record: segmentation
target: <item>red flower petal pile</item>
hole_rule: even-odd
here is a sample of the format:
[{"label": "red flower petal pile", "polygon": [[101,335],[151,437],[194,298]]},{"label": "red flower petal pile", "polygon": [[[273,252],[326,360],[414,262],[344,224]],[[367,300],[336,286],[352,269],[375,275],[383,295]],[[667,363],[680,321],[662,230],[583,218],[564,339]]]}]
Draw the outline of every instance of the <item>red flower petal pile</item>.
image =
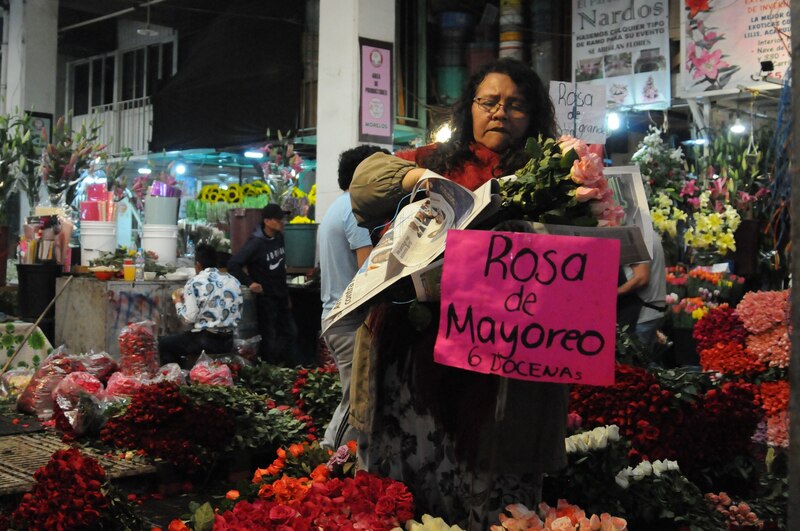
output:
[{"label": "red flower petal pile", "polygon": [[36,482],[31,492],[27,493],[23,496],[20,504],[12,515],[12,521],[26,529],[81,530],[98,528],[109,506],[109,501],[101,488],[106,479],[105,472],[95,459],[83,455],[75,448],[53,452],[48,463],[36,471],[34,475]]}]

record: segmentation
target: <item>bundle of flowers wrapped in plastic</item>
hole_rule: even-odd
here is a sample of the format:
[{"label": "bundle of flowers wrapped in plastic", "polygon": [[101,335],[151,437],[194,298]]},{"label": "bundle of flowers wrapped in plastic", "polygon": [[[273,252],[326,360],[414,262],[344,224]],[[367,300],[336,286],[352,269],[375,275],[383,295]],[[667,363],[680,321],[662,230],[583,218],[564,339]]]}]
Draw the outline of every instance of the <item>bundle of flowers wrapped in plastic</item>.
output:
[{"label": "bundle of flowers wrapped in plastic", "polygon": [[510,515],[500,514],[500,525],[493,525],[490,531],[519,530],[537,530],[546,531],[550,530],[573,531],[581,530],[604,531],[627,531],[627,523],[624,519],[612,516],[607,513],[603,513],[599,516],[595,515],[587,516],[579,506],[569,504],[565,499],[559,499],[556,507],[551,507],[545,503],[540,503],[537,511],[528,509],[524,504],[514,504],[507,506],[506,510]]}]

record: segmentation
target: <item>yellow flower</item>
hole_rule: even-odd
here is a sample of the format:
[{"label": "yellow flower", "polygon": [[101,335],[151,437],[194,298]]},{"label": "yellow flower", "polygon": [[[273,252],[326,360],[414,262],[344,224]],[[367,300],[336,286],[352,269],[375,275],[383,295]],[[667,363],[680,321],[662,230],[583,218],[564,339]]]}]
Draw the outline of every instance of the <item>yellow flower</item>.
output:
[{"label": "yellow flower", "polygon": [[308,224],[315,223],[314,221],[307,217],[303,216],[295,216],[295,217],[291,219],[290,224]]}]

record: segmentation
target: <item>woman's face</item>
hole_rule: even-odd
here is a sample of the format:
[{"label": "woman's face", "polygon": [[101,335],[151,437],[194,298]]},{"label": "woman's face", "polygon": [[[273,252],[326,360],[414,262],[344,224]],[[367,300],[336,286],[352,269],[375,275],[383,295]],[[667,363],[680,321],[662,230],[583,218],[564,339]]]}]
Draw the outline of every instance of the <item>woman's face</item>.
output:
[{"label": "woman's face", "polygon": [[524,97],[510,77],[504,74],[496,73],[489,73],[477,87],[472,107],[473,137],[475,141],[496,152],[502,152],[523,138],[530,122],[529,111],[530,102],[525,101]]}]

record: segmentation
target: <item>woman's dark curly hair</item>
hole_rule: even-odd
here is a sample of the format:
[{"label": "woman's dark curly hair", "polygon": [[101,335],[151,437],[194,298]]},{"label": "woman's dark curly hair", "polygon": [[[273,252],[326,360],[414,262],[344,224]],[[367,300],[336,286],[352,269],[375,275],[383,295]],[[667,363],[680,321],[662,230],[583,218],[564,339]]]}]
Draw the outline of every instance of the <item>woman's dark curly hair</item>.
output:
[{"label": "woman's dark curly hair", "polygon": [[452,113],[452,137],[446,142],[438,145],[436,150],[424,161],[424,166],[440,174],[445,174],[457,169],[473,157],[470,146],[474,141],[473,132],[472,105],[478,86],[491,73],[505,74],[512,79],[530,107],[529,116],[530,122],[527,130],[520,140],[518,145],[511,146],[501,156],[499,167],[495,171],[496,176],[510,174],[524,166],[528,159],[523,150],[525,141],[530,137],[536,138],[539,134],[555,137],[555,112],[547,90],[537,73],[524,63],[514,59],[502,58],[485,65],[470,78],[460,99],[455,103]]}]

